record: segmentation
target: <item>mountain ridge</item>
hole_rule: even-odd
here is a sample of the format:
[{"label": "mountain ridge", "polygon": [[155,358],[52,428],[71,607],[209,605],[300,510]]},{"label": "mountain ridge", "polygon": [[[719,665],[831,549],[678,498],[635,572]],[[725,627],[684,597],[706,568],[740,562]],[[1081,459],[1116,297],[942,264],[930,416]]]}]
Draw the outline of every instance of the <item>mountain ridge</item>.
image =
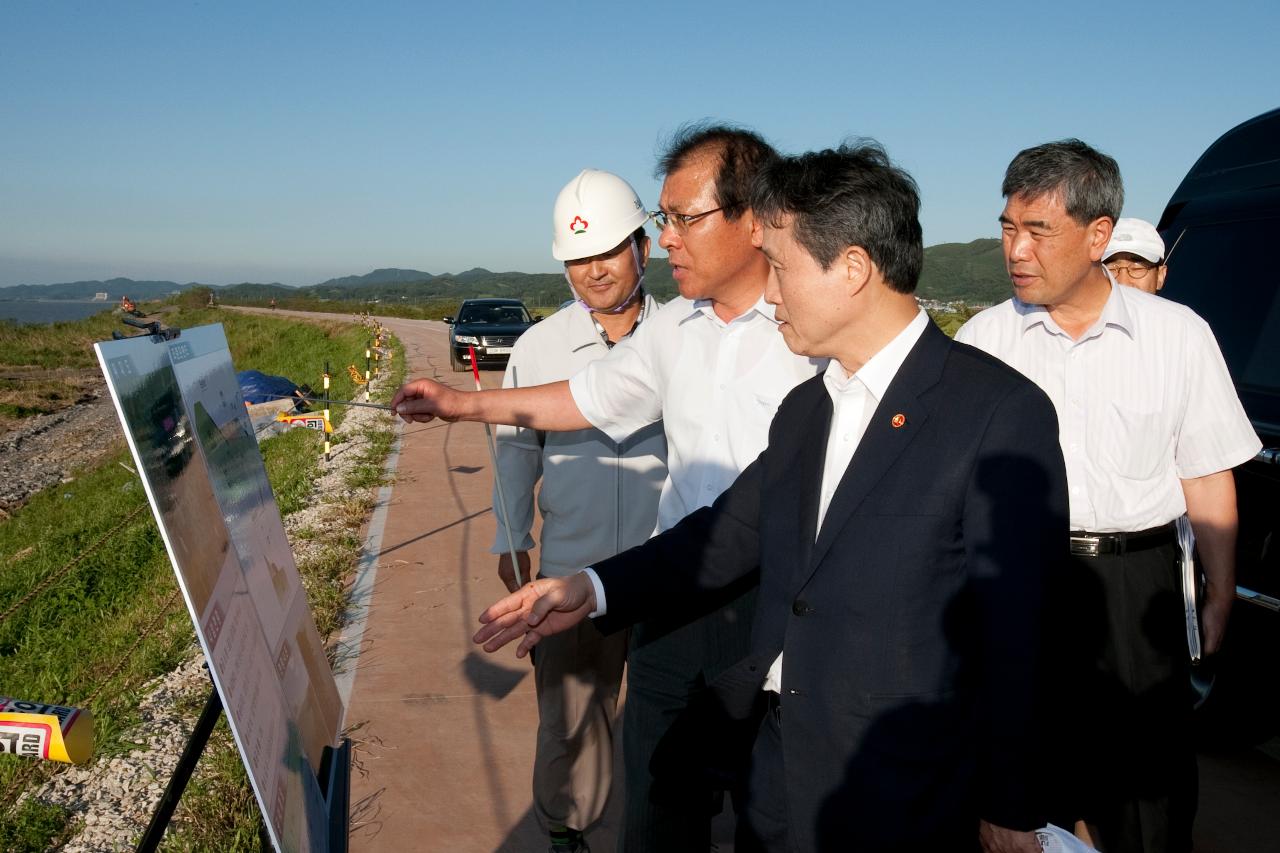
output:
[{"label": "mountain ridge", "polygon": [[[246,282],[232,285],[204,285],[196,282],[140,281],[122,277],[42,285],[24,284],[0,288],[0,300],[54,299],[58,300],[91,299],[97,293],[105,291],[112,302],[127,294],[132,299],[156,299],[196,287],[209,287],[225,299],[262,300],[295,296],[340,300],[420,302],[430,299],[512,296],[543,305],[555,304],[570,296],[562,273],[494,272],[479,266],[457,273],[431,273],[418,270],[388,267],[376,269],[366,274],[337,277],[312,285],[293,287],[275,283]],[[965,243],[945,243],[927,247],[917,295],[942,302],[963,301],[972,304],[994,303],[1009,298],[1010,288],[998,239],[981,238]],[[678,292],[666,257],[654,257],[646,273],[646,286],[658,299],[669,299]]]}]

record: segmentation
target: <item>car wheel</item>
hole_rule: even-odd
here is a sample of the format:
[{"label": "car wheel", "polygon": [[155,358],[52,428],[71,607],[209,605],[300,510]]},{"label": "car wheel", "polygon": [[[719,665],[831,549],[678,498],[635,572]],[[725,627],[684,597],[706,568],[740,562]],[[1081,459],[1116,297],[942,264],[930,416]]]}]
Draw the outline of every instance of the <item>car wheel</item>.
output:
[{"label": "car wheel", "polygon": [[467,370],[468,366],[464,361],[460,359],[455,348],[451,346],[450,349],[450,361],[451,367],[454,372],[462,372]]}]

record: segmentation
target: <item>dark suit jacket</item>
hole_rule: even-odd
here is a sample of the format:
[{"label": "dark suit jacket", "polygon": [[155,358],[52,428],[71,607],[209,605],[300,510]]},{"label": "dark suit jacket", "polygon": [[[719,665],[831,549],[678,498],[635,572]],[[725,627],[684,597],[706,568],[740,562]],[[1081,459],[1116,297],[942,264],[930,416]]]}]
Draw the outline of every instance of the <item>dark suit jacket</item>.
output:
[{"label": "dark suit jacket", "polygon": [[1054,408],[1037,386],[993,357],[949,339],[931,324],[910,353],[886,393],[831,501],[821,532],[814,532],[832,403],[820,376],[793,389],[777,411],[766,450],[717,501],[659,537],[596,566],[606,591],[607,615],[597,621],[604,630],[620,627],[759,571],[760,593],[753,626],[752,656],[722,678],[720,703],[737,717],[758,706],[761,684],[772,661],[785,650],[782,689],[784,763],[792,844],[796,850],[909,850],[927,842],[974,844],[978,817],[1012,828],[1031,829],[1044,823],[1045,805],[1036,781],[1043,743],[1038,698],[1043,672],[1042,620],[1049,574],[1063,563],[1068,528],[1066,480]]}]

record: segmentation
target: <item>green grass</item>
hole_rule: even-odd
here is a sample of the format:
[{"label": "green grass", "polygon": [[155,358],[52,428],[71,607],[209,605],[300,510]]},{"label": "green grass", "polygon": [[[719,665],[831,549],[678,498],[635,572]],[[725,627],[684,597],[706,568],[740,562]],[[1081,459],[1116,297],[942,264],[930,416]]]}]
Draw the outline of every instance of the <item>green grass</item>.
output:
[{"label": "green grass", "polygon": [[29,799],[15,813],[11,820],[0,824],[0,849],[10,853],[43,853],[49,846],[50,839],[57,837],[68,827],[69,815],[62,807]]},{"label": "green grass", "polygon": [[[177,584],[148,507],[127,523],[125,519],[146,500],[138,477],[119,463],[133,464],[122,442],[118,453],[69,482],[41,492],[0,525],[0,615],[79,554],[85,558],[57,582],[0,620],[0,693],[24,699],[73,705],[88,703],[95,716],[98,755],[113,755],[129,748],[122,735],[135,723],[139,689],[148,679],[172,670],[189,653],[194,637],[182,600],[170,601]],[[361,368],[367,331],[349,324],[304,322],[214,310],[175,308],[166,318],[170,325],[188,327],[210,322],[223,322],[237,369],[253,368],[319,386],[325,359],[331,363],[334,399],[354,397],[355,388],[344,368],[352,362]],[[259,850],[259,818],[239,757],[224,728],[203,759],[199,776],[182,800],[182,820],[165,840],[164,850]],[[342,506],[343,523],[317,533],[325,546],[319,557],[299,566],[319,630],[323,635],[339,627],[345,603],[343,582],[359,550],[358,528],[371,502],[357,497]],[[0,754],[0,850],[42,850],[67,827],[62,810],[36,803],[11,810],[13,795],[46,779],[57,767]],[[56,368],[92,364],[91,341],[110,336],[111,320],[92,318],[63,328],[0,329],[0,361]],[[296,429],[262,443],[263,458],[283,515],[309,504],[309,491],[318,471],[322,437],[315,431]],[[376,435],[377,453],[390,446],[391,434]],[[370,468],[377,466],[371,450],[364,455]],[[93,543],[110,532],[109,540],[95,549]],[[391,371],[403,363],[402,349]]]}]

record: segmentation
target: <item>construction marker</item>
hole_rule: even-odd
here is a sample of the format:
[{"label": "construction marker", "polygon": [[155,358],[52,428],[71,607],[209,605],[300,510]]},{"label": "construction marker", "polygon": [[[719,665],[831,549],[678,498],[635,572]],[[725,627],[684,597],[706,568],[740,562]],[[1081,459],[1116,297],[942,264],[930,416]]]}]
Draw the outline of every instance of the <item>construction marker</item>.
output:
[{"label": "construction marker", "polygon": [[[490,424],[484,424],[489,452],[493,469],[495,487],[498,494],[498,502],[503,524],[506,531],[507,542],[513,570],[519,587],[524,585],[512,539],[506,501],[499,474],[495,444]],[[471,364],[477,392],[483,390],[478,370],[478,366],[474,346],[469,346]]]},{"label": "construction marker", "polygon": [[89,710],[0,697],[0,752],[67,763],[82,764],[91,757],[94,749],[94,728],[92,715]]}]

